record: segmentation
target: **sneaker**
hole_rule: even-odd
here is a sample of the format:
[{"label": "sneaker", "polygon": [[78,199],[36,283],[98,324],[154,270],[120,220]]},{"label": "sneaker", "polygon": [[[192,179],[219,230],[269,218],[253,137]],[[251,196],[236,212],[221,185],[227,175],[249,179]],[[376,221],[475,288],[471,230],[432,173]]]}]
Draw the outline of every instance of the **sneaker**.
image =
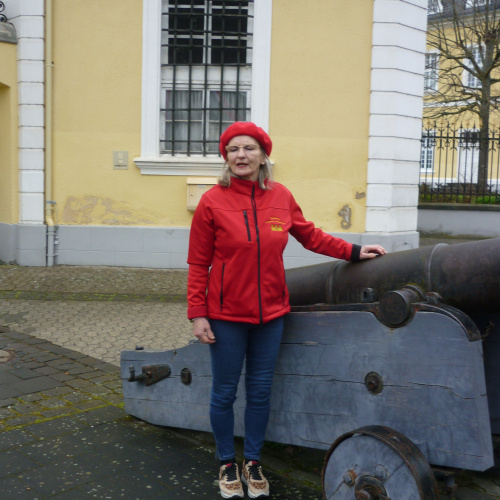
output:
[{"label": "sneaker", "polygon": [[240,477],[238,466],[235,462],[233,462],[221,466],[219,474],[219,484],[221,496],[226,499],[235,498],[243,498],[244,494]]},{"label": "sneaker", "polygon": [[242,467],[242,480],[248,487],[248,497],[253,498],[268,497],[270,494],[269,484],[267,480],[264,476],[259,461],[251,460],[248,461],[244,460]]}]

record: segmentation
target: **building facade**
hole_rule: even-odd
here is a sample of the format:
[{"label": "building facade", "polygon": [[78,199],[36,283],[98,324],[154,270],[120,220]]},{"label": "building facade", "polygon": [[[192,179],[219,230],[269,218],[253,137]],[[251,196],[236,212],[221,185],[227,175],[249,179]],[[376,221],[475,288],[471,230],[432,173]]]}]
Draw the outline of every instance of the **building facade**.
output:
[{"label": "building facade", "polygon": [[[308,3],[297,0],[84,0],[5,0],[5,14],[15,33],[15,40],[0,41],[0,117],[7,132],[0,140],[0,260],[25,265],[105,265],[168,268],[185,268],[191,217],[200,195],[217,181],[223,162],[217,151],[218,135],[234,120],[251,120],[268,131],[273,141],[272,159],[276,180],[290,188],[307,218],[326,231],[358,244],[380,242],[390,251],[418,247],[417,214],[427,0],[314,0]],[[290,240],[284,257],[287,268],[323,261]]]}]

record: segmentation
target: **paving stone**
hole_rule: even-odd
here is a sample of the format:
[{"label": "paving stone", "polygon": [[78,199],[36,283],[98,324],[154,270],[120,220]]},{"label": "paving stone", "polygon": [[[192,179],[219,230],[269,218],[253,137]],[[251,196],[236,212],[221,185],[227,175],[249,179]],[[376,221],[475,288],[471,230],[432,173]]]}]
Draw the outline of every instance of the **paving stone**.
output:
[{"label": "paving stone", "polygon": [[77,409],[83,411],[85,411],[98,408],[105,406],[107,406],[107,403],[101,400],[91,398],[90,400],[81,402],[82,403],[77,403],[72,406]]},{"label": "paving stone", "polygon": [[74,417],[84,422],[89,425],[93,426],[123,418],[126,416],[124,410],[115,406],[108,406],[100,408],[87,412],[80,413]]},{"label": "paving stone", "polygon": [[58,462],[64,459],[70,459],[77,456],[92,452],[94,448],[71,435],[66,435],[57,437],[40,440],[23,445],[18,448],[20,452],[31,458],[33,460],[42,464],[47,465],[51,463]]},{"label": "paving stone", "polygon": [[73,380],[74,380],[75,377],[74,376],[62,373],[58,374],[51,375],[51,377],[60,382],[67,382]]},{"label": "paving stone", "polygon": [[44,399],[42,395],[39,393],[35,393],[37,394],[30,394],[24,395],[22,396],[22,400],[25,402],[35,402]]},{"label": "paving stone", "polygon": [[92,379],[92,382],[96,384],[100,384],[104,385],[106,383],[111,381],[116,382],[117,380],[116,376],[111,374],[104,374],[103,376],[101,371],[101,375]]},{"label": "paving stone", "polygon": [[22,476],[22,480],[30,484],[43,495],[47,496],[51,496],[66,490],[70,490],[76,486],[88,483],[102,478],[105,473],[96,467],[92,468],[87,461],[83,460],[81,456],[74,459],[49,464],[41,467],[24,472]]},{"label": "paving stone", "polygon": [[67,382],[67,385],[73,388],[78,390],[83,389],[90,387],[95,386],[92,382],[85,380],[75,378],[72,380]]},{"label": "paving stone", "polygon": [[24,429],[28,432],[40,438],[45,438],[65,435],[77,432],[86,427],[84,423],[71,417],[62,417],[54,420],[43,422],[28,426]]},{"label": "paving stone", "polygon": [[122,443],[139,437],[142,434],[118,422],[108,422],[101,425],[93,427],[88,427],[74,434],[74,436],[89,444],[101,446],[108,445],[112,445],[116,443]]},{"label": "paving stone", "polygon": [[35,422],[40,419],[40,417],[35,415],[22,415],[5,420],[5,424],[10,427],[24,426],[29,424],[33,424]]},{"label": "paving stone", "polygon": [[72,404],[81,402],[86,401],[93,400],[92,396],[88,394],[76,392],[72,392],[72,393],[64,395],[63,398],[67,401]]},{"label": "paving stone", "polygon": [[22,381],[23,380],[16,376],[12,373],[12,369],[8,371],[4,371],[0,372],[0,384],[3,386],[14,385]]},{"label": "paving stone", "polygon": [[122,381],[120,380],[114,380],[110,382],[108,382],[103,384],[103,386],[108,388],[114,391],[121,391],[122,389]]},{"label": "paving stone", "polygon": [[26,368],[31,369],[41,368],[44,367],[43,363],[38,362],[34,361],[30,361],[32,362],[23,362],[23,366]]},{"label": "paving stone", "polygon": [[20,403],[11,407],[11,411],[12,410],[20,414],[28,414],[32,413],[39,412],[41,408],[40,407],[39,405],[31,403]]},{"label": "paving stone", "polygon": [[39,377],[26,380],[16,383],[14,387],[23,394],[29,394],[39,392],[59,386],[59,382],[50,377],[46,376],[39,376]]},{"label": "paving stone", "polygon": [[33,358],[34,360],[42,363],[46,363],[53,360],[60,359],[60,356],[54,354],[48,353],[39,353],[41,354],[34,355]]},{"label": "paving stone", "polygon": [[4,407],[6,408],[0,408],[0,420],[4,420],[15,416],[17,415],[13,412],[13,410],[8,407]]},{"label": "paving stone", "polygon": [[36,499],[41,498],[40,492],[35,490],[30,486],[27,485],[21,480],[16,477],[11,476],[2,479],[1,486],[2,498],[6,500],[12,499],[21,500],[32,500]]},{"label": "paving stone", "polygon": [[80,378],[82,378],[88,380],[92,380],[93,383],[96,383],[94,379],[107,376],[112,377],[114,376],[101,371],[94,368],[93,370],[85,373],[80,374]]},{"label": "paving stone", "polygon": [[56,417],[69,416],[79,412],[76,408],[69,406],[57,408],[46,410],[42,409],[40,412],[41,416],[46,419],[52,419]]},{"label": "paving stone", "polygon": [[39,368],[36,368],[35,370],[36,372],[41,375],[53,375],[62,373],[56,368],[49,366],[43,366]]},{"label": "paving stone", "polygon": [[86,373],[92,372],[95,370],[91,367],[85,366],[79,366],[81,367],[76,367],[66,371],[70,375],[78,375]]},{"label": "paving stone", "polygon": [[47,398],[49,399],[45,399],[39,403],[40,407],[46,409],[50,409],[63,407],[68,405],[68,403],[60,398]]},{"label": "paving stone", "polygon": [[123,395],[121,394],[110,394],[112,395],[107,395],[105,399],[108,402],[115,405],[123,405],[124,400],[123,399]]},{"label": "paving stone", "polygon": [[92,385],[80,389],[94,396],[105,396],[114,392],[103,386]]},{"label": "paving stone", "polygon": [[51,397],[64,396],[66,395],[74,392],[72,388],[64,386],[62,387],[58,387],[44,391],[43,392],[44,396]]},{"label": "paving stone", "polygon": [[10,398],[6,399],[1,399],[0,397],[0,408],[11,406],[17,403],[17,400],[15,399]]},{"label": "paving stone", "polygon": [[[107,498],[127,498],[142,499],[173,498],[171,489],[166,489],[164,485],[153,479],[144,480],[137,472],[130,470],[115,475],[102,478],[100,480],[85,486],[81,486],[74,490],[84,495],[82,498],[96,498],[100,499]],[[209,496],[200,496],[197,498],[214,498],[213,493]],[[188,498],[185,496],[180,498]]]},{"label": "paving stone", "polygon": [[91,365],[98,365],[102,364],[102,360],[92,357],[84,357],[86,358],[82,358],[78,359],[79,362],[84,364]]},{"label": "paving stone", "polygon": [[25,368],[16,368],[10,372],[15,376],[20,378],[24,380],[36,377],[40,376],[39,375],[38,373],[32,370]]},{"label": "paving stone", "polygon": [[27,433],[22,429],[16,429],[0,433],[0,452],[12,448],[16,448],[25,444],[34,442],[37,438]]},{"label": "paving stone", "polygon": [[17,397],[23,394],[23,391],[19,390],[19,389],[12,386],[5,386],[3,381],[1,381],[0,384],[0,400],[4,400],[10,398]]},{"label": "paving stone", "polygon": [[71,361],[66,359],[62,359],[53,362],[49,362],[47,363],[50,367],[56,368],[60,371],[68,371],[76,368],[80,368],[82,365],[76,362]]}]

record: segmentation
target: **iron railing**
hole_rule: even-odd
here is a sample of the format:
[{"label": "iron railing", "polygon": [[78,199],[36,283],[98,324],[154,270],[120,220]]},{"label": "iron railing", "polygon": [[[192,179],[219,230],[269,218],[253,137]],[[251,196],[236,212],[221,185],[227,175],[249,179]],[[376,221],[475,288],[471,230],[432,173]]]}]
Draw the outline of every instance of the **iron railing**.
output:
[{"label": "iron railing", "polygon": [[441,125],[434,124],[423,130],[421,142],[420,175],[420,202],[483,204],[495,204],[500,205],[500,130],[491,130],[488,137],[481,137],[480,130],[474,126],[459,125],[453,126],[449,124]]}]

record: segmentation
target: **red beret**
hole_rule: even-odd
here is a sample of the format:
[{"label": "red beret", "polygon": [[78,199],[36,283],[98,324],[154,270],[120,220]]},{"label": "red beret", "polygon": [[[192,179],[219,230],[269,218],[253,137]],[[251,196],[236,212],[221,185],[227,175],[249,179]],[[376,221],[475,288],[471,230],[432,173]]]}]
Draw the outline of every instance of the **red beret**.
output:
[{"label": "red beret", "polygon": [[220,142],[219,149],[223,157],[227,160],[227,154],[226,147],[231,139],[236,136],[245,135],[252,137],[258,141],[268,156],[270,155],[272,148],[272,142],[268,134],[261,128],[250,122],[235,122],[227,128],[220,138]]}]

